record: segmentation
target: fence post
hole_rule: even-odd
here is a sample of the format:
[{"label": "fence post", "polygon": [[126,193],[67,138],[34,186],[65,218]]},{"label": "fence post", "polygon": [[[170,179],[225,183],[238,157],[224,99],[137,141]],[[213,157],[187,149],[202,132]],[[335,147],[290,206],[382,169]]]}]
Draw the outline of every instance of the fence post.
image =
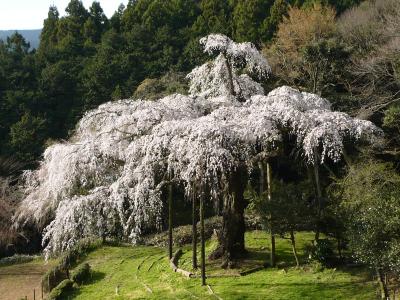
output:
[{"label": "fence post", "polygon": [[200,197],[200,221],[201,231],[200,229],[201,237],[201,272],[202,284],[203,286],[206,285],[205,262],[205,241],[204,222],[204,196],[201,192]]},{"label": "fence post", "polygon": [[170,183],[168,189],[168,247],[169,259],[173,258],[172,257],[173,247],[173,235],[172,237],[173,231],[173,213],[172,194],[173,190],[172,187],[172,183]]}]

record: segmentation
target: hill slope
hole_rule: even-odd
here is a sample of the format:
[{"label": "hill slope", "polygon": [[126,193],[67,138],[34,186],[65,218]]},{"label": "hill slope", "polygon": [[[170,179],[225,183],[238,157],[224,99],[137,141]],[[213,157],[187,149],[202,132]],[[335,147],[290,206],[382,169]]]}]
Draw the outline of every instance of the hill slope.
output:
[{"label": "hill slope", "polygon": [[[277,239],[277,246],[278,261],[290,265],[284,268],[268,268],[245,276],[235,277],[210,278],[206,281],[212,288],[217,296],[211,295],[207,287],[202,287],[199,279],[187,279],[172,271],[169,265],[165,249],[150,247],[115,247],[105,246],[89,254],[85,261],[92,265],[93,273],[91,281],[77,289],[69,295],[70,299],[90,300],[97,299],[241,299],[344,299],[375,299],[374,285],[362,269],[343,270],[327,269],[320,271],[313,271],[306,267],[297,269],[289,266],[293,263],[289,242],[283,239]],[[268,259],[268,240],[265,232],[255,231],[246,234],[246,240],[251,256],[260,259]],[[307,233],[297,234],[300,255],[304,255],[304,247],[313,236]],[[190,259],[190,250],[186,248],[186,252],[179,262],[187,266]],[[207,251],[211,251],[216,242],[210,241],[207,245]],[[207,270],[214,268],[208,264]]]}]

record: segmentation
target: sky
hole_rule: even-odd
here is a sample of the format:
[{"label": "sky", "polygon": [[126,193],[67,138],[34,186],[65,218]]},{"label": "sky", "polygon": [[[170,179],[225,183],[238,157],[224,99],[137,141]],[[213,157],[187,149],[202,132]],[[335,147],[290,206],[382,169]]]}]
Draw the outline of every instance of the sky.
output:
[{"label": "sky", "polygon": [[[12,30],[35,29],[41,29],[43,26],[43,21],[47,16],[48,10],[51,5],[56,5],[61,16],[65,14],[65,9],[69,2],[69,0],[0,0],[0,30]],[[127,4],[129,0],[97,0],[101,5],[107,16],[111,17],[121,3]],[[82,1],[87,9],[94,0],[82,0]]]}]

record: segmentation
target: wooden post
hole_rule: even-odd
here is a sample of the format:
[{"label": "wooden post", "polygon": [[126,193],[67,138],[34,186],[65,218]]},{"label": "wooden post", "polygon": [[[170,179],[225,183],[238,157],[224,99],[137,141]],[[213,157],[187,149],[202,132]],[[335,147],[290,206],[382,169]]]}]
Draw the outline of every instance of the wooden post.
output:
[{"label": "wooden post", "polygon": [[318,207],[317,218],[317,222],[318,222],[315,234],[315,241],[319,240],[320,231],[319,227],[320,227],[321,216],[322,212],[322,206],[321,202],[322,198],[322,192],[320,184],[318,160],[318,154],[316,149],[314,149],[314,165],[313,163],[315,182],[317,194],[317,201]]},{"label": "wooden post", "polygon": [[292,249],[292,251],[296,261],[296,267],[299,267],[299,262],[297,254],[295,238],[294,232],[292,229],[290,232],[290,237]]},{"label": "wooden post", "polygon": [[43,283],[41,283],[41,299],[43,300],[43,294],[44,296],[43,289]]},{"label": "wooden post", "polygon": [[258,164],[260,172],[260,179],[259,190],[260,198],[262,199],[264,192],[265,175],[264,172],[264,165],[262,161],[259,161]]},{"label": "wooden post", "polygon": [[[271,266],[274,267],[276,266],[276,262],[275,251],[276,253],[275,246],[275,237],[273,229],[273,224],[272,219],[273,217],[271,213],[270,218],[270,233],[271,245],[270,258],[271,262]],[[267,162],[267,186],[268,198],[268,202],[271,203],[272,201],[271,189],[272,179],[271,168],[269,162]]]},{"label": "wooden post", "polygon": [[170,182],[168,190],[168,206],[169,210],[168,225],[168,247],[169,259],[171,259],[173,250],[172,251],[173,245],[172,232],[173,222],[172,199],[172,185]]},{"label": "wooden post", "polygon": [[33,300],[36,300],[35,289],[33,291]]},{"label": "wooden post", "polygon": [[200,196],[200,224],[201,228],[200,232],[201,236],[201,272],[202,284],[203,286],[206,285],[205,263],[205,241],[204,222],[204,201],[202,193]]},{"label": "wooden post", "polygon": [[195,186],[193,186],[192,209],[192,265],[193,269],[197,269],[197,225],[196,227],[197,221],[197,216],[196,212],[197,204],[197,200],[196,202],[197,197],[196,193]]}]

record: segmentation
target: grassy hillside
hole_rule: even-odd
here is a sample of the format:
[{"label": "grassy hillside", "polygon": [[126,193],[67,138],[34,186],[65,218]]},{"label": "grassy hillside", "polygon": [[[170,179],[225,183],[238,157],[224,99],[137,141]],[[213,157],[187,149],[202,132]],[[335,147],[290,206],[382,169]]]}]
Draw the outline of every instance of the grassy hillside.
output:
[{"label": "grassy hillside", "polygon": [[[293,263],[289,241],[282,239],[277,239],[277,253],[280,267],[264,269],[246,276],[236,277],[210,278],[206,281],[212,288],[217,296],[210,294],[208,288],[200,286],[200,279],[187,279],[178,274],[172,272],[169,266],[165,249],[150,247],[132,247],[128,246],[118,247],[105,246],[89,254],[85,261],[92,265],[93,275],[91,280],[67,296],[71,299],[91,300],[96,299],[215,299],[219,297],[223,299],[360,299],[375,299],[375,286],[366,272],[361,269],[326,269],[321,271],[305,266],[298,269],[292,267]],[[258,263],[268,259],[268,240],[264,232],[258,231],[246,233],[246,240],[250,254],[247,263],[252,260]],[[312,239],[312,235],[307,233],[301,233],[297,235],[300,255],[304,258],[304,247]],[[190,269],[191,250],[187,249],[180,261],[181,265]],[[235,272],[235,270],[227,271],[220,270],[215,264],[208,264],[207,268],[212,273]],[[211,251],[215,244],[214,240],[207,243],[207,252]]]}]

